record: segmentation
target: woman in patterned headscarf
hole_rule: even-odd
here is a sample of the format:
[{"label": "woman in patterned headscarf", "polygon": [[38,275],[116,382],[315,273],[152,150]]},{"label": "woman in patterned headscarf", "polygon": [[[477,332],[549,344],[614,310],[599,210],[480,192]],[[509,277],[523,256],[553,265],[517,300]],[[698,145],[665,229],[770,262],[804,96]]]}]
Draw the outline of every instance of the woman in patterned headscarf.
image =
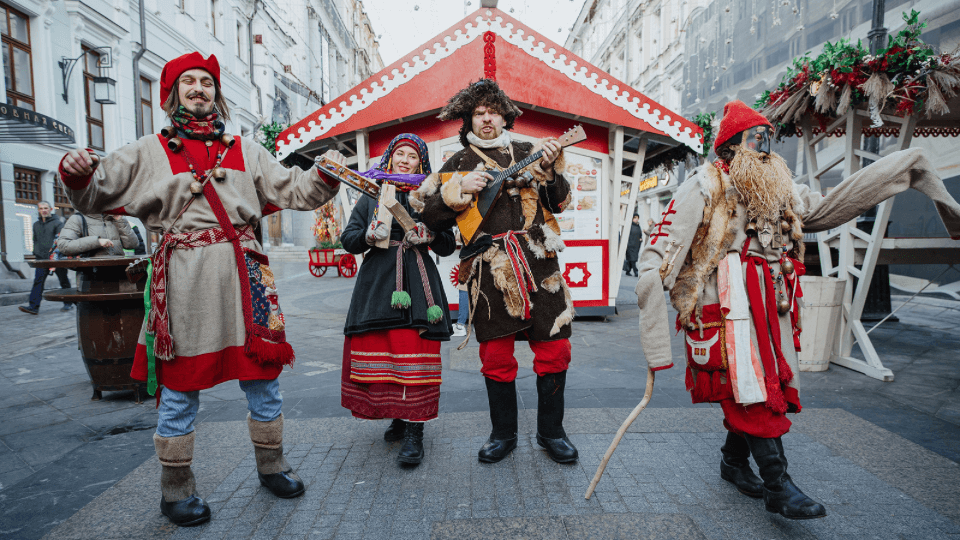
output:
[{"label": "woman in patterned headscarf", "polygon": [[[399,224],[391,221],[389,211],[370,198],[361,196],[341,236],[343,247],[350,253],[365,254],[358,275],[345,326],[342,383],[342,405],[356,417],[366,419],[394,419],[383,438],[391,442],[404,439],[397,460],[406,464],[420,464],[424,454],[422,441],[424,422],[437,418],[441,377],[440,342],[449,340],[452,328],[440,274],[429,254],[428,247],[439,256],[449,256],[456,250],[453,230],[431,231],[419,222],[419,215],[408,205],[408,196],[431,171],[426,143],[414,134],[401,134],[390,142],[378,166],[362,175],[396,186],[396,199],[418,223],[418,228],[405,234]],[[388,241],[387,248],[376,247]]]}]

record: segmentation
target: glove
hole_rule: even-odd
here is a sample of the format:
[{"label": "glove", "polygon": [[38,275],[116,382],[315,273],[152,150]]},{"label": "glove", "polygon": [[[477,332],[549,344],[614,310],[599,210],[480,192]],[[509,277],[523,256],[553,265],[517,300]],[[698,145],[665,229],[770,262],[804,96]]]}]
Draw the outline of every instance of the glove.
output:
[{"label": "glove", "polygon": [[365,235],[365,240],[367,244],[373,246],[378,242],[387,239],[389,235],[389,232],[386,226],[383,222],[378,220],[371,223]]},{"label": "glove", "polygon": [[435,237],[434,233],[427,228],[422,222],[418,222],[415,228],[409,231],[405,235],[405,241],[411,245],[419,245],[431,243]]}]

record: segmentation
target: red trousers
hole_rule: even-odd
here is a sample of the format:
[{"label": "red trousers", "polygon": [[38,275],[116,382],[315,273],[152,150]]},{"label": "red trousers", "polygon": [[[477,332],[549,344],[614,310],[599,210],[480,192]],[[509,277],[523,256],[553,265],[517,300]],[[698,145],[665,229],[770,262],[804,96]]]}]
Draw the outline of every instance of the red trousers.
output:
[{"label": "red trousers", "polygon": [[[514,355],[516,334],[512,334],[507,336],[480,343],[479,354],[482,365],[481,372],[484,376],[498,382],[511,382],[515,380],[518,369],[518,363]],[[553,373],[557,373],[567,370],[571,359],[571,345],[568,338],[554,341],[545,342],[529,340],[529,345],[534,354],[533,371],[540,376]]]}]

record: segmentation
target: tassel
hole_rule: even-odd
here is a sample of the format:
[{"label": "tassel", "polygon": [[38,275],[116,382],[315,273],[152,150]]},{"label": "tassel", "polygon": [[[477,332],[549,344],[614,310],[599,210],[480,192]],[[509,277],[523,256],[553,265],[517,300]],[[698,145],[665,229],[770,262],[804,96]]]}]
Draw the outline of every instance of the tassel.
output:
[{"label": "tassel", "polygon": [[928,75],[940,86],[940,89],[945,97],[951,98],[957,95],[955,88],[960,87],[960,77],[946,71],[935,70]]},{"label": "tassel", "polygon": [[766,406],[775,412],[782,414],[786,413],[787,407],[784,396],[780,387],[779,382],[775,377],[765,377],[765,384],[767,391],[767,399]]},{"label": "tassel", "polygon": [[154,347],[154,352],[155,358],[166,361],[173,360],[174,356],[172,338],[168,331],[159,324],[155,334]]},{"label": "tassel", "polygon": [[692,391],[694,387],[694,383],[693,379],[692,370],[688,365],[686,369],[685,384],[685,388],[688,392]]},{"label": "tassel", "polygon": [[391,307],[395,309],[400,309],[409,308],[411,304],[411,298],[409,294],[405,291],[394,291],[392,294],[391,303]]},{"label": "tassel", "polygon": [[884,73],[874,72],[861,87],[862,90],[867,97],[879,104],[881,109],[886,98],[894,90],[895,86]]},{"label": "tassel", "polygon": [[949,113],[949,109],[947,105],[946,100],[937,83],[930,78],[928,78],[928,84],[927,88],[928,92],[927,100],[925,108],[927,118],[931,118],[932,114],[943,115]]},{"label": "tassel", "polygon": [[831,112],[836,103],[836,94],[834,90],[831,86],[831,80],[826,76],[821,82],[820,86],[817,92],[815,102],[816,110],[821,113],[827,114]]},{"label": "tassel", "polygon": [[262,366],[273,366],[280,367],[288,365],[293,365],[295,360],[295,354],[290,344],[285,342],[279,343],[270,342],[260,337],[248,332],[245,344],[245,351],[248,357],[251,357],[258,364]]},{"label": "tassel", "polygon": [[777,360],[777,368],[780,382],[785,384],[789,382],[793,379],[794,375],[789,365],[786,361],[782,354]]},{"label": "tassel", "polygon": [[429,323],[434,324],[442,320],[443,316],[443,310],[438,306],[434,305],[429,307],[427,311],[427,316]]}]

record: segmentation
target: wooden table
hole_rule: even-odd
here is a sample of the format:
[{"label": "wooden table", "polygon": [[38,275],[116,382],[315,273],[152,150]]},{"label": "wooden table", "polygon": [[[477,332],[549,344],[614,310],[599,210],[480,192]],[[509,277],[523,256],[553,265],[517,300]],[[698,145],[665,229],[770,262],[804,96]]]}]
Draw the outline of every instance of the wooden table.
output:
[{"label": "wooden table", "polygon": [[95,257],[91,258],[56,260],[41,260],[27,262],[31,267],[52,269],[67,268],[77,270],[77,288],[47,291],[43,296],[47,301],[76,302],[77,324],[79,349],[93,387],[93,400],[101,400],[103,391],[134,390],[136,403],[141,403],[147,384],[133,379],[130,373],[145,313],[143,300],[145,279],[133,284],[128,281],[125,269],[136,257]]}]

